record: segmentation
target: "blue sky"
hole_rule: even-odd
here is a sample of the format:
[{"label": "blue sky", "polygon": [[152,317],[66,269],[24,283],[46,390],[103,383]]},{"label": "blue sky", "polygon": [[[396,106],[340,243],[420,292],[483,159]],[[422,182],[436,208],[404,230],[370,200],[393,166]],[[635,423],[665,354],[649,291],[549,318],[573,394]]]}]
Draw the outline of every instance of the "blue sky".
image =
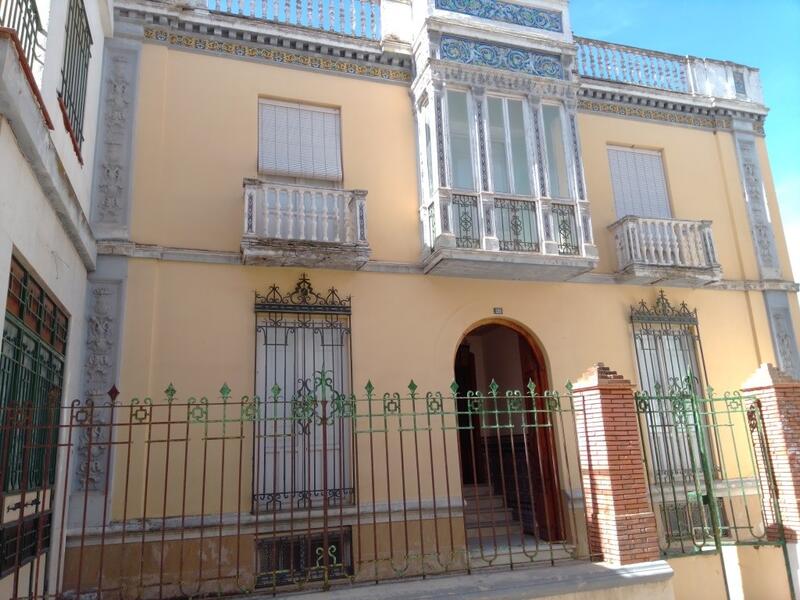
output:
[{"label": "blue sky", "polygon": [[800,277],[800,121],[800,0],[570,0],[570,14],[573,31],[578,35],[679,54],[733,61],[760,69],[765,100],[771,111],[766,122],[767,145],[796,280]]}]

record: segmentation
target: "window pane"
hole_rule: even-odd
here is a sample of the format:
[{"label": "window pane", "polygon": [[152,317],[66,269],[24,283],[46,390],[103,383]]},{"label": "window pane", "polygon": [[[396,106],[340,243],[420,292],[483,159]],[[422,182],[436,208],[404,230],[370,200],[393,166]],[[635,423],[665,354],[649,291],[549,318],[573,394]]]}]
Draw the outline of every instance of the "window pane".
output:
[{"label": "window pane", "polygon": [[545,135],[545,141],[548,160],[548,172],[550,187],[550,197],[564,198],[569,196],[569,192],[566,163],[566,158],[560,114],[560,110],[557,106],[543,105],[542,107]]},{"label": "window pane", "polygon": [[511,193],[508,171],[505,126],[503,112],[503,100],[496,98],[488,98],[488,117],[490,148],[490,157],[494,191],[501,193]]},{"label": "window pane", "polygon": [[451,186],[455,188],[474,190],[474,184],[470,146],[469,124],[467,108],[467,97],[465,92],[447,91],[450,151],[450,158],[452,174]]},{"label": "window pane", "polygon": [[512,154],[512,162],[514,181],[515,193],[521,195],[531,195],[531,186],[529,164],[526,145],[524,121],[523,117],[522,102],[515,100],[508,100],[507,102]]}]

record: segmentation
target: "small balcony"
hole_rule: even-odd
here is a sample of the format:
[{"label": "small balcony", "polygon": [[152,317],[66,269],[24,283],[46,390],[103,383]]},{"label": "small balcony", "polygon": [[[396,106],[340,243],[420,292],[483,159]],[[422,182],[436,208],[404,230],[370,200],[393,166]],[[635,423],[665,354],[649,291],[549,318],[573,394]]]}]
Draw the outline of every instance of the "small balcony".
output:
[{"label": "small balcony", "polygon": [[425,236],[431,250],[423,263],[425,272],[438,275],[500,279],[553,281],[563,281],[592,270],[597,262],[595,246],[591,243],[587,208],[583,202],[561,202],[524,196],[498,195],[487,193],[459,193],[443,189],[437,202],[431,203],[423,212],[427,213],[427,231]]},{"label": "small balcony", "polygon": [[297,266],[357,270],[367,262],[370,253],[366,229],[366,190],[348,190],[244,179],[244,232],[241,247],[245,264],[259,264],[277,266]]},{"label": "small balcony", "polygon": [[618,278],[633,283],[649,284],[658,282],[667,285],[698,287],[721,280],[722,275],[712,236],[710,221],[694,221],[648,218],[626,216],[608,227],[614,236],[618,259]]}]

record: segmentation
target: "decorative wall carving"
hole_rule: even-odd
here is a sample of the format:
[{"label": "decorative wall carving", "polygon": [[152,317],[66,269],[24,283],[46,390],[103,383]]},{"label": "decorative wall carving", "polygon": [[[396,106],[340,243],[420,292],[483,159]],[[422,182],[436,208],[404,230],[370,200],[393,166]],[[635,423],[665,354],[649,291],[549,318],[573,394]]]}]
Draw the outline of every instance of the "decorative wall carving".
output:
[{"label": "decorative wall carving", "polygon": [[537,52],[517,47],[495,44],[447,35],[442,35],[440,43],[440,58],[466,64],[484,66],[548,78],[565,79],[565,73],[559,56]]},{"label": "decorative wall carving", "polygon": [[131,167],[137,79],[138,75],[139,43],[116,40],[110,40],[105,44],[98,138],[92,195],[92,222],[98,237],[126,237],[131,183]]},{"label": "decorative wall carving", "polygon": [[563,21],[561,12],[520,5],[499,0],[436,0],[435,4],[436,8],[502,22],[559,33],[563,33]]},{"label": "decorative wall carving", "polygon": [[796,378],[800,378],[800,353],[794,331],[787,293],[778,291],[765,291],[764,293],[776,357],[781,370]]},{"label": "decorative wall carving", "polygon": [[775,238],[768,212],[759,162],[754,140],[737,136],[737,144],[741,173],[750,222],[752,235],[762,278],[772,279],[780,277],[780,269]]},{"label": "decorative wall carving", "polygon": [[76,464],[76,485],[79,490],[100,491],[106,486],[106,466],[108,459],[110,430],[106,425],[110,422],[112,408],[108,391],[115,386],[117,375],[117,360],[119,320],[119,304],[121,297],[121,282],[89,282],[89,306],[87,318],[86,355],[84,369],[84,391],[86,400],[82,407],[73,407],[72,416],[77,425]]}]

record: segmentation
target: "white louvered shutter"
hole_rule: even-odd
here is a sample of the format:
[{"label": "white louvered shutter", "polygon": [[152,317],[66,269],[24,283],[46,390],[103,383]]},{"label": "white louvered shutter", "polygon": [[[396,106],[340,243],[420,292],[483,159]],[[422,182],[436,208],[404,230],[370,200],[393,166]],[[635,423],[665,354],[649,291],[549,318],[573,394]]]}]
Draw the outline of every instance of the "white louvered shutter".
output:
[{"label": "white louvered shutter", "polygon": [[608,153],[617,219],[628,215],[653,218],[671,218],[671,214],[664,171],[661,154],[657,152],[608,147]]},{"label": "white louvered shutter", "polygon": [[262,100],[260,104],[259,133],[259,171],[268,174],[337,181],[342,179],[340,128],[340,118],[338,110]]}]

